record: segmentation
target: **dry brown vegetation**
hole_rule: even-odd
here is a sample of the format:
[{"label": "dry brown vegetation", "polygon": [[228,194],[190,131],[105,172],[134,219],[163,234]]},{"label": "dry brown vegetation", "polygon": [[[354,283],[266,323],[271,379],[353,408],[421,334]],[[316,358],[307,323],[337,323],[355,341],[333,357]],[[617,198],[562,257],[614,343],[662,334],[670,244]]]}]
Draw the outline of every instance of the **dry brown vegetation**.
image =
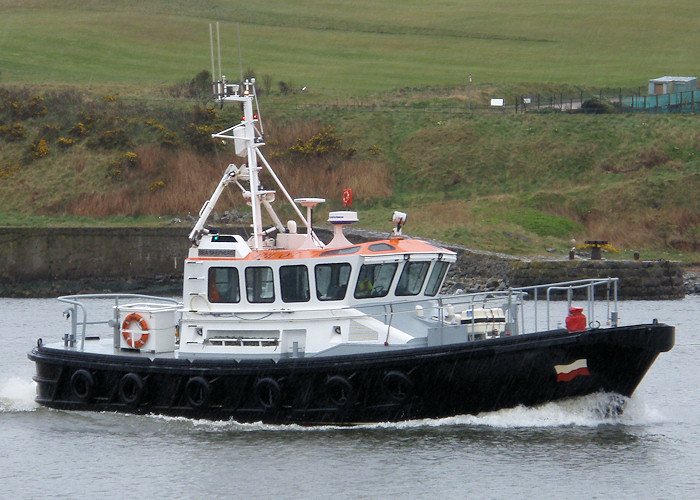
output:
[{"label": "dry brown vegetation", "polygon": [[[370,201],[376,198],[389,196],[392,192],[392,180],[389,167],[375,160],[354,153],[349,156],[343,151],[343,144],[336,150],[315,154],[298,155],[292,152],[293,147],[300,142],[307,142],[328,127],[319,122],[299,121],[286,125],[271,124],[266,130],[267,135],[272,138],[268,159],[273,165],[279,177],[293,196],[319,196],[331,199],[340,200],[343,188],[352,188],[354,199]],[[272,184],[270,179],[266,185]]]},{"label": "dry brown vegetation", "polygon": [[[225,149],[214,154],[203,154],[188,150],[171,150],[150,143],[134,149],[139,161],[136,166],[123,168],[121,178],[103,192],[87,193],[66,204],[65,212],[72,215],[86,216],[127,215],[197,214],[204,200],[208,199],[227,164],[233,162],[240,166],[243,160]],[[358,157],[347,158],[333,151],[315,155],[298,156],[291,153],[290,149],[299,140],[306,141],[324,128],[320,123],[293,123],[288,126],[268,125],[267,136],[275,138],[264,153],[289,192],[293,197],[318,196],[339,200],[343,186],[352,188],[355,198],[367,200],[391,194],[391,177],[388,168],[378,162]],[[222,211],[242,203],[238,187],[233,186],[221,201]],[[267,188],[276,189],[272,178],[263,171],[262,182]],[[76,170],[85,169],[84,162],[75,163]],[[368,178],[374,179],[372,183],[366,182]]]}]

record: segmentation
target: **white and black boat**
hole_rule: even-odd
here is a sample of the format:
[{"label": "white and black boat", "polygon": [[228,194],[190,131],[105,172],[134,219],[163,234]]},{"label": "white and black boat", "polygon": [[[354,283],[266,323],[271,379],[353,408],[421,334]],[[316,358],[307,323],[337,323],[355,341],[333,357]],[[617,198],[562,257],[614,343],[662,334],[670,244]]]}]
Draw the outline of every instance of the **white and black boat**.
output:
[{"label": "white and black boat", "polygon": [[[318,424],[371,422],[444,417],[540,403],[604,391],[630,397],[660,352],[669,351],[674,344],[674,327],[656,322],[622,327],[617,322],[617,279],[587,280],[488,293],[445,295],[439,293],[455,253],[428,242],[402,236],[406,215],[394,211],[392,237],[353,245],[344,235],[343,226],[357,221],[357,213],[347,210],[331,212],[328,221],[334,225],[334,238],[326,244],[317,237],[311,223],[312,208],[326,200],[318,198],[291,198],[259,149],[264,145],[253,80],[232,84],[221,78],[213,84],[216,101],[242,105],[243,121],[213,136],[233,143],[243,165],[229,165],[211,198],[205,202],[190,236],[192,244],[185,263],[182,300],[125,294],[66,296],[58,299],[69,304],[70,330],[58,344],[38,343],[28,356],[36,363],[37,403],[57,409],[148,413],[252,422]],[[226,186],[239,187],[252,210],[252,237],[224,234],[205,228],[209,216]],[[271,206],[277,192],[260,188],[259,171],[266,169],[299,218],[283,225]],[[87,304],[93,299],[113,300],[108,319],[88,321]],[[563,322],[573,298],[585,304],[587,319],[575,308],[565,327],[550,327],[550,321]],[[264,229],[263,208],[267,213],[272,227]]]}]

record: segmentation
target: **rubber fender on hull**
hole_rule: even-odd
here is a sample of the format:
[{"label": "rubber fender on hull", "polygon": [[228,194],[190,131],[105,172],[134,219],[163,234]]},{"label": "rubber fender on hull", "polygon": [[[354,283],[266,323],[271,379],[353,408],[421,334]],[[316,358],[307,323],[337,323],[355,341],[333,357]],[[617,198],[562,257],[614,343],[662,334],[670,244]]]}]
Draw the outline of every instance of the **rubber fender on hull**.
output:
[{"label": "rubber fender on hull", "polygon": [[329,401],[335,406],[339,408],[344,408],[351,404],[354,392],[353,387],[349,380],[343,376],[337,375],[329,378],[325,385],[325,390]]},{"label": "rubber fender on hull", "polygon": [[384,377],[382,381],[382,387],[392,400],[396,402],[403,402],[410,398],[413,395],[414,385],[413,381],[402,371],[394,370],[388,372]]},{"label": "rubber fender on hull", "polygon": [[187,403],[194,408],[203,409],[209,406],[211,399],[211,385],[204,377],[196,376],[188,380],[185,386],[185,395]]},{"label": "rubber fender on hull", "polygon": [[72,374],[70,381],[70,389],[74,398],[82,402],[89,402],[92,398],[95,384],[93,375],[88,371],[84,369],[78,369]]},{"label": "rubber fender on hull", "polygon": [[145,394],[145,384],[142,378],[135,373],[131,372],[124,375],[119,382],[119,396],[121,401],[128,406],[132,407],[136,407],[143,401]]},{"label": "rubber fender on hull", "polygon": [[265,377],[256,382],[254,389],[255,398],[258,404],[266,410],[274,410],[279,407],[281,399],[281,389],[277,381],[269,377]]}]

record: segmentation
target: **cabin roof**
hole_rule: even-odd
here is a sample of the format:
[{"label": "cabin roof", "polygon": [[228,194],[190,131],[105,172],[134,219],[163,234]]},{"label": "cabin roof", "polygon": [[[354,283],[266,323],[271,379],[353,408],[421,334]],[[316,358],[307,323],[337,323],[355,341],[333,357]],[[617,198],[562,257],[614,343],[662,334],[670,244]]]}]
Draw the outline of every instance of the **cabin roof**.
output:
[{"label": "cabin roof", "polygon": [[[439,253],[456,256],[455,252],[433,245],[422,240],[414,239],[393,238],[391,239],[371,241],[343,247],[316,249],[300,249],[296,250],[278,249],[253,250],[242,258],[234,258],[233,260],[257,261],[274,260],[301,259],[314,259],[335,256],[371,256],[417,254],[432,254]],[[198,260],[222,260],[222,257],[199,257]],[[225,261],[232,258],[224,258]]]}]

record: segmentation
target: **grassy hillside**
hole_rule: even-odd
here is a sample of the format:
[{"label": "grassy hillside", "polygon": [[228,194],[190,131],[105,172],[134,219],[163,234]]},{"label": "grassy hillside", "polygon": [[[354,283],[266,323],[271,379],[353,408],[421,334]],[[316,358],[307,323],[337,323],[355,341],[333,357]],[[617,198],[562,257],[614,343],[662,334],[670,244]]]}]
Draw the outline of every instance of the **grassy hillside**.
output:
[{"label": "grassy hillside", "polygon": [[[213,144],[208,134],[230,123],[237,110],[207,108],[196,95],[195,74],[209,68],[209,22],[221,20],[223,72],[238,74],[236,23],[240,26],[244,71],[254,71],[265,94],[262,103],[268,141],[267,154],[294,196],[319,195],[330,199],[321,212],[340,208],[340,189],[352,186],[363,227],[388,230],[391,209],[409,211],[407,232],[492,250],[516,253],[541,253],[548,247],[565,253],[574,239],[607,239],[627,256],[640,249],[644,256],[700,260],[700,126],[696,115],[584,115],[559,113],[495,114],[484,105],[490,98],[553,93],[564,95],[598,94],[602,86],[646,91],[647,79],[665,74],[696,74],[700,61],[697,45],[697,8],[693,0],[681,0],[670,6],[647,0],[600,2],[437,1],[432,3],[383,1],[346,3],[272,1],[263,2],[69,1],[0,1],[0,224],[155,224],[198,211],[232,157],[232,151]],[[222,209],[243,207],[239,196],[229,196]],[[293,90],[287,96],[279,93],[280,80]],[[465,82],[469,72],[475,79],[468,91]]]},{"label": "grassy hillside", "polygon": [[[408,232],[488,249],[517,253],[539,253],[549,246],[563,252],[571,246],[570,239],[607,239],[622,249],[647,251],[646,255],[696,258],[700,241],[700,132],[696,115],[592,115],[557,113],[501,114],[482,109],[468,114],[457,90],[454,97],[433,97],[440,102],[453,100],[455,105],[439,111],[424,102],[427,91],[401,97],[403,104],[399,110],[393,93],[351,106],[291,106],[287,97],[274,96],[264,99],[268,157],[294,196],[322,195],[330,200],[317,216],[340,207],[340,189],[350,186],[362,215],[362,226],[388,230],[390,210],[399,209],[410,212]],[[214,109],[188,99],[150,100],[120,98],[112,94],[89,96],[69,90],[40,93],[0,90],[0,114],[8,125],[0,127],[0,224],[55,223],[66,217],[103,217],[123,225],[123,217],[151,217],[151,224],[197,212],[229,161],[240,162],[229,148],[213,142],[208,135],[237,119],[237,108]],[[240,196],[231,195],[220,205],[220,209],[244,209]],[[36,215],[60,218],[34,220]]]},{"label": "grassy hillside", "polygon": [[666,74],[696,74],[700,63],[697,47],[697,1],[677,0],[672,5],[652,0],[589,1],[563,0],[534,2],[467,0],[402,1],[368,0],[342,2],[271,0],[263,2],[223,1],[116,0],[108,2],[90,0],[51,2],[44,0],[0,0],[0,82],[67,82],[85,85],[116,84],[163,84],[187,78],[203,68],[209,68],[209,22],[221,21],[223,70],[232,74],[239,73],[236,24],[240,26],[243,64],[278,81],[290,82],[316,93],[337,96],[379,92],[404,86],[463,85],[471,72],[475,84],[510,82],[546,82],[615,87],[645,86],[648,79]]}]

